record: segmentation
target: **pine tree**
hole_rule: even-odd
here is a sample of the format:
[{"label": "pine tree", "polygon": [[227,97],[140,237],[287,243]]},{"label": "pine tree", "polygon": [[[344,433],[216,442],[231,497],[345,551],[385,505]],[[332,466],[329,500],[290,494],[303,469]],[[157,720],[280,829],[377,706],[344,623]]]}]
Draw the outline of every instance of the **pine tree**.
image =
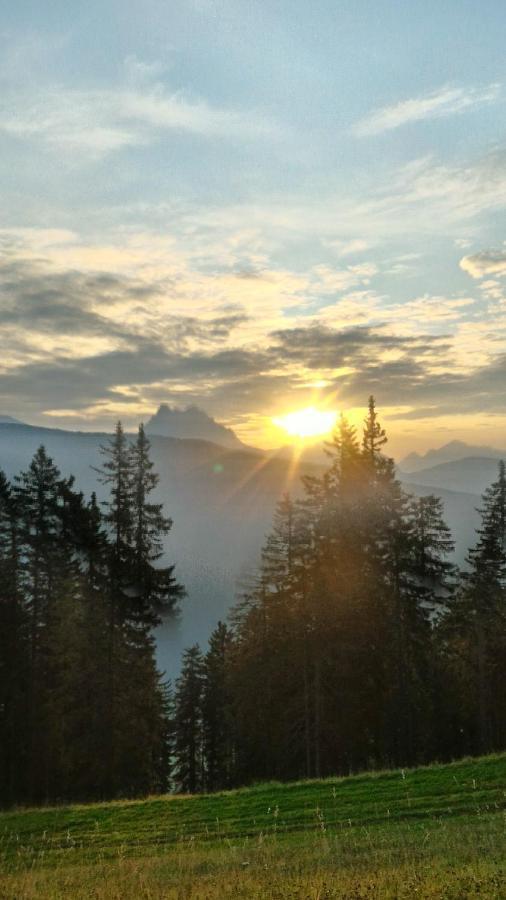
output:
[{"label": "pine tree", "polygon": [[108,665],[110,596],[109,581],[109,567],[111,551],[101,511],[94,492],[79,518],[78,540],[82,569],[83,615],[81,624],[79,701],[84,726],[76,743],[77,751],[76,771],[74,777],[75,795],[81,799],[103,799],[108,795],[107,776],[107,758],[109,735],[107,715],[109,707],[109,678]]},{"label": "pine tree", "polygon": [[120,421],[118,420],[114,434],[109,443],[101,448],[102,455],[106,458],[102,468],[97,470],[100,482],[109,487],[109,499],[103,503],[106,509],[105,520],[111,530],[114,545],[115,563],[118,570],[129,562],[129,554],[132,532],[132,507],[131,484],[132,479],[130,450],[127,438],[124,432]]},{"label": "pine tree", "polygon": [[443,514],[443,501],[432,494],[418,498],[412,502],[411,511],[413,530],[413,544],[414,562],[417,572],[422,579],[428,579],[430,584],[449,575],[453,567],[445,560],[454,550],[454,544],[450,530],[444,521]]},{"label": "pine tree", "polygon": [[379,463],[382,459],[382,449],[387,442],[387,438],[386,433],[379,422],[376,410],[375,398],[371,395],[368,402],[368,414],[364,423],[364,427],[362,443],[362,450],[364,456],[372,468],[377,468]]},{"label": "pine tree", "polygon": [[122,723],[125,710],[122,706],[123,671],[127,663],[124,644],[125,622],[129,613],[132,575],[132,557],[131,546],[133,525],[131,484],[132,476],[130,451],[128,441],[119,420],[109,443],[100,449],[105,460],[101,469],[97,469],[100,483],[109,488],[109,498],[102,503],[105,509],[104,521],[110,531],[110,546],[108,562],[107,608],[106,687],[107,702],[105,719],[106,741],[105,761],[106,767],[105,792],[107,796],[115,796],[125,775],[121,775],[120,756],[122,752]]},{"label": "pine tree", "polygon": [[[324,488],[316,520],[317,537],[314,586],[319,646],[315,681],[319,685],[320,701],[315,710],[316,730],[322,732],[320,757],[322,772],[336,766],[343,770],[367,765],[369,759],[382,753],[382,710],[384,705],[383,662],[386,634],[386,619],[384,607],[384,517],[387,504],[378,497],[379,492],[389,495],[379,477],[383,475],[383,459],[380,453],[384,435],[380,428],[381,443],[377,444],[377,424],[373,402],[370,403],[374,418],[370,431],[374,440],[359,442],[355,430],[343,416],[328,448],[331,466],[323,480]],[[328,707],[337,710],[334,717],[327,716]],[[368,433],[367,421],[363,434]]]},{"label": "pine tree", "polygon": [[506,467],[500,462],[498,479],[484,493],[477,544],[468,554],[468,571],[463,573],[457,595],[445,619],[443,632],[446,638],[451,662],[462,687],[461,699],[463,708],[468,707],[467,731],[472,752],[486,752],[504,747],[506,740],[506,717],[503,712],[502,693],[506,669],[504,661],[506,657]]},{"label": "pine tree", "polygon": [[164,697],[156,662],[153,629],[160,621],[160,613],[174,615],[176,604],[184,592],[174,579],[173,566],[163,568],[155,566],[162,554],[162,538],[170,529],[172,522],[163,516],[161,504],[151,503],[150,496],[158,481],[149,456],[149,442],[141,425],[135,444],[130,446],[119,422],[109,447],[102,448],[107,460],[100,472],[101,482],[110,487],[110,498],[105,503],[105,521],[111,531],[111,550],[108,567],[108,593],[109,597],[107,665],[108,701],[106,715],[108,734],[108,762],[107,791],[109,795],[121,792],[136,794],[153,790],[159,776],[159,759],[164,739]]},{"label": "pine tree", "polygon": [[404,728],[408,762],[413,763],[426,761],[434,756],[438,745],[437,733],[439,726],[437,715],[445,688],[438,665],[434,628],[445,611],[453,593],[455,569],[448,559],[455,546],[443,517],[443,502],[438,498],[430,495],[410,500],[403,526],[406,553],[400,584],[401,591],[406,674],[405,685],[407,707]]},{"label": "pine tree", "polygon": [[159,476],[153,471],[154,465],[150,458],[150,443],[141,424],[138,431],[138,436],[130,451],[130,472],[132,543],[134,566],[133,578],[134,606],[133,614],[137,621],[149,628],[160,623],[160,614],[173,616],[176,611],[176,605],[184,595],[184,589],[176,581],[174,574],[174,566],[155,567],[155,563],[159,561],[163,554],[162,538],[170,532],[173,520],[164,516],[162,504],[150,502],[150,496],[158,484]]},{"label": "pine tree", "polygon": [[79,566],[73,537],[68,531],[67,504],[79,504],[79,499],[72,498],[72,479],[64,479],[44,448],[40,446],[28,469],[16,478],[15,494],[19,515],[19,542],[21,581],[27,615],[30,649],[28,719],[30,734],[28,773],[28,791],[32,800],[50,798],[56,790],[65,791],[71,766],[68,760],[67,743],[67,729],[71,727],[75,696],[74,692],[75,658],[69,659],[76,651],[80,595]]},{"label": "pine tree", "polygon": [[228,656],[231,650],[231,635],[225,623],[219,622],[209,639],[209,648],[204,659],[202,706],[203,728],[203,749],[206,790],[211,791],[227,788],[232,784],[234,760],[233,739],[233,717],[232,704],[228,680]]},{"label": "pine tree", "polygon": [[158,759],[157,772],[158,776],[157,793],[165,793],[173,791],[176,787],[174,777],[176,730],[175,713],[175,698],[171,679],[169,679],[161,683],[161,690],[163,714],[163,724],[162,737]]},{"label": "pine tree", "polygon": [[184,652],[180,676],[176,681],[175,704],[175,762],[174,777],[179,791],[184,792],[195,793],[202,790],[204,785],[203,752],[203,735],[202,708],[204,677],[204,666],[202,653],[197,643]]}]

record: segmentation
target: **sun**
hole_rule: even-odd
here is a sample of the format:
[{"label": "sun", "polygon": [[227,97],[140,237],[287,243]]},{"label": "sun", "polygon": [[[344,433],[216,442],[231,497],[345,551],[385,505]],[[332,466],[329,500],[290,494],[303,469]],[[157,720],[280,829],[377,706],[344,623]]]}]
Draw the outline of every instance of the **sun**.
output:
[{"label": "sun", "polygon": [[338,415],[337,411],[327,411],[319,410],[314,407],[308,407],[304,409],[288,413],[281,417],[276,417],[272,419],[273,424],[281,428],[293,437],[301,439],[323,436],[332,430],[336,422]]}]

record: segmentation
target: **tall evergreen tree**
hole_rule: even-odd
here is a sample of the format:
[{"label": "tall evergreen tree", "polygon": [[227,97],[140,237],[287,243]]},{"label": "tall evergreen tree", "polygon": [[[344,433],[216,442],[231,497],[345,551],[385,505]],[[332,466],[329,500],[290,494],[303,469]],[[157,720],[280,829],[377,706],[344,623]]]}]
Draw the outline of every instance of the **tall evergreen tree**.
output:
[{"label": "tall evergreen tree", "polygon": [[176,682],[175,703],[175,763],[174,776],[179,791],[193,793],[200,791],[204,788],[203,737],[202,706],[204,679],[204,665],[202,652],[197,644],[186,650],[183,656],[181,672]]},{"label": "tall evergreen tree", "polygon": [[162,738],[159,748],[157,771],[158,781],[156,792],[165,793],[173,791],[176,787],[174,778],[176,733],[175,708],[175,696],[172,681],[169,679],[161,683],[161,688],[163,719]]},{"label": "tall evergreen tree", "polygon": [[[34,456],[27,470],[16,478],[15,493],[19,516],[19,542],[21,565],[20,571],[29,631],[30,663],[28,720],[31,738],[29,747],[28,790],[32,799],[45,799],[64,787],[65,779],[59,774],[65,759],[65,776],[68,772],[66,745],[74,698],[72,680],[74,673],[67,656],[74,652],[80,593],[79,564],[73,539],[67,527],[66,506],[72,493],[72,480],[63,478],[42,445]],[[65,647],[61,646],[65,634]]]},{"label": "tall evergreen tree", "polygon": [[159,624],[161,612],[166,616],[175,614],[177,604],[184,595],[184,590],[177,582],[174,576],[174,565],[162,567],[155,565],[163,555],[163,537],[168,534],[172,526],[172,520],[164,516],[162,503],[153,503],[150,496],[158,484],[159,477],[154,471],[154,465],[150,458],[150,444],[142,424],[139,427],[137,438],[130,450],[130,473],[132,544],[134,566],[133,579],[134,607],[133,613],[138,622],[143,624],[149,628]]},{"label": "tall evergreen tree", "polygon": [[129,609],[132,574],[132,555],[131,551],[132,527],[131,461],[128,441],[121,424],[118,420],[113,437],[101,450],[105,460],[101,469],[97,470],[100,482],[109,489],[109,498],[102,503],[105,509],[104,520],[110,531],[111,536],[108,557],[106,680],[107,705],[105,718],[106,744],[105,758],[106,767],[105,792],[111,797],[117,792],[119,785],[121,730],[121,717],[123,677],[122,671],[127,663],[124,650],[124,628]]},{"label": "tall evergreen tree", "polygon": [[113,438],[103,450],[106,460],[100,473],[102,483],[110,487],[110,498],[106,503],[105,523],[110,527],[112,539],[108,570],[109,576],[108,592],[109,596],[107,664],[108,704],[106,719],[108,731],[107,750],[108,767],[107,790],[110,795],[116,793],[120,785],[131,794],[153,789],[157,777],[159,756],[164,739],[164,696],[156,664],[153,628],[160,620],[160,612],[174,615],[176,604],[184,592],[174,579],[173,566],[162,568],[155,566],[162,554],[162,537],[169,532],[172,522],[163,516],[161,504],[151,503],[150,495],[158,481],[149,454],[149,443],[141,425],[135,445],[129,444],[119,422]]},{"label": "tall evergreen tree", "polygon": [[228,681],[229,675],[228,658],[231,648],[231,635],[226,625],[220,621],[209,638],[209,648],[204,658],[202,705],[203,735],[203,749],[206,790],[211,791],[230,787],[232,783],[234,762],[233,715],[231,696]]}]

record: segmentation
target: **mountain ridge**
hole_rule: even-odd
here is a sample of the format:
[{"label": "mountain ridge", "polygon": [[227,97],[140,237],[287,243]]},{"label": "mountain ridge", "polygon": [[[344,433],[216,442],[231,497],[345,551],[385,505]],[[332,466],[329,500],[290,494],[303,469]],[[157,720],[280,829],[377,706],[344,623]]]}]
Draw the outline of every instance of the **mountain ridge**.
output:
[{"label": "mountain ridge", "polygon": [[497,479],[498,473],[498,468],[501,457],[493,458],[489,457],[471,456],[459,460],[446,462],[415,472],[406,472],[398,468],[398,477],[403,481],[409,481],[428,488],[437,488],[455,491],[462,493],[469,493],[481,496],[487,487]]},{"label": "mountain ridge", "polygon": [[399,469],[406,473],[411,474],[445,463],[457,462],[466,458],[475,458],[500,459],[506,456],[506,451],[486,445],[471,445],[461,441],[455,440],[447,443],[438,448],[433,448],[422,454],[415,452],[409,454],[401,459],[399,463]]}]

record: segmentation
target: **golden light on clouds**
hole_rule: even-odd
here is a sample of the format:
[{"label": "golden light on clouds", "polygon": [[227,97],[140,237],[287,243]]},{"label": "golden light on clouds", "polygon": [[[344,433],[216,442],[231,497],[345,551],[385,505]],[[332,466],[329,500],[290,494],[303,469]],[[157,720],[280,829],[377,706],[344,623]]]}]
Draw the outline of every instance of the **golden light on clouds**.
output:
[{"label": "golden light on clouds", "polygon": [[279,417],[274,417],[272,420],[273,424],[282,429],[291,436],[297,438],[302,439],[322,436],[329,433],[333,428],[337,420],[338,412],[329,410],[320,410],[312,406],[301,410],[291,412]]}]

